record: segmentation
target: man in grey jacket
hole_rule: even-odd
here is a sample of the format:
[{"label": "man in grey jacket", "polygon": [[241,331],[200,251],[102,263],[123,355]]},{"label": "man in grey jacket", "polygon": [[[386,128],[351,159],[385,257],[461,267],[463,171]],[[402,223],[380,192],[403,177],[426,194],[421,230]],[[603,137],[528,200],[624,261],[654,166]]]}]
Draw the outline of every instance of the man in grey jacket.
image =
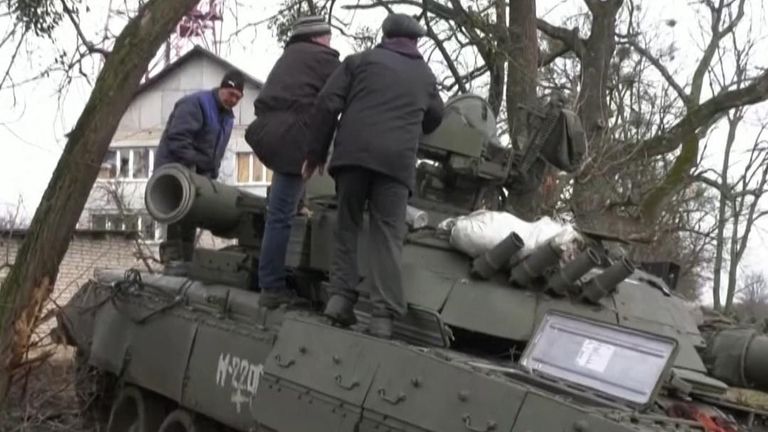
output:
[{"label": "man in grey jacket", "polygon": [[[335,179],[338,202],[338,213],[333,260],[330,278],[330,297],[324,313],[338,325],[347,326],[355,322],[353,307],[358,297],[357,240],[363,221],[363,213],[366,202],[370,215],[370,235],[368,245],[369,269],[367,282],[374,307],[369,332],[381,337],[390,337],[393,316],[405,314],[407,307],[403,292],[401,274],[401,252],[406,230],[405,217],[408,199],[414,186],[417,148],[422,134],[434,131],[442,121],[443,102],[437,90],[436,79],[417,48],[417,40],[426,33],[414,18],[403,14],[391,14],[382,23],[384,38],[375,48],[347,57],[331,76],[317,98],[310,127],[312,141],[309,146],[309,154],[303,168],[303,176],[308,179],[318,167],[322,173],[334,129],[336,134],[329,172]],[[336,130],[337,114],[342,114]]]}]

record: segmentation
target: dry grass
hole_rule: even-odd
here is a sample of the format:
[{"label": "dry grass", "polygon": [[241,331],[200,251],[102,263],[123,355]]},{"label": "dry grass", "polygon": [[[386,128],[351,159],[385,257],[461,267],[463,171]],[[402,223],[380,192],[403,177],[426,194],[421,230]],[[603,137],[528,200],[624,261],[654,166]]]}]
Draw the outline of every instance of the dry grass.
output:
[{"label": "dry grass", "polygon": [[0,429],[4,432],[84,432],[91,429],[84,426],[74,389],[74,359],[72,350],[61,347],[46,361],[36,366],[16,381],[11,390],[5,409],[0,415]]}]

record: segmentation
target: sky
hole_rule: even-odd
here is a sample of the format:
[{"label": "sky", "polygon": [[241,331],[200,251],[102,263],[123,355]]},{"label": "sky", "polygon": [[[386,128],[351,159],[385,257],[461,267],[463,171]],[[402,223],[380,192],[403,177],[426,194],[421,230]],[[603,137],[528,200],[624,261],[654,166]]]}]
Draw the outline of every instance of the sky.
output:
[{"label": "sky", "polygon": [[[65,144],[64,134],[73,127],[90,93],[90,83],[82,77],[75,78],[64,93],[58,92],[59,76],[0,91],[0,217],[19,208],[23,219],[29,220],[35,211]],[[221,48],[221,56],[259,79],[265,79],[272,66],[281,53],[281,48],[263,19],[279,11],[279,0],[263,0],[235,5],[233,0],[224,0],[225,8],[224,20],[221,26],[222,40],[229,40]],[[680,68],[671,72],[684,83],[686,71],[698,60],[701,43],[695,14],[688,2],[648,0],[639,2],[652,28],[680,50],[675,63]],[[17,83],[38,74],[56,55],[50,42],[33,40],[25,44],[11,71],[11,76]],[[124,21],[114,17],[107,21],[107,8],[113,1],[99,1],[89,5],[91,9],[80,16],[83,32],[93,40],[99,40],[106,21],[116,33]],[[537,10],[538,16],[559,25],[562,18],[574,12],[574,8],[583,8],[582,2],[571,0],[538,0]],[[768,223],[760,223],[755,232],[742,265],[746,268],[761,268],[768,256],[762,245],[768,237]],[[386,13],[380,9],[361,11],[346,11],[342,19],[355,24],[346,27],[347,32],[362,24],[377,29]],[[720,168],[725,131],[716,129],[711,135],[704,158],[705,165]],[[56,32],[56,45],[70,54],[76,46],[77,38],[72,26],[65,22]],[[332,44],[343,57],[353,52],[352,45],[336,32]],[[737,149],[742,153],[751,143],[755,128],[749,126],[738,136]],[[748,18],[756,23],[764,22],[764,16],[759,0],[750,0],[754,5]],[[15,44],[6,44],[0,51],[1,66],[6,67]],[[84,66],[85,74],[94,78],[98,69],[98,55]],[[753,64],[768,67],[768,51],[764,50]],[[767,112],[759,107],[752,113],[752,122]],[[0,28],[8,28],[8,18],[0,19]],[[337,1],[337,12],[349,1]],[[398,11],[413,13],[414,8],[400,8]],[[252,104],[247,94],[242,103]],[[233,39],[228,36],[239,30],[237,37]],[[674,26],[669,26],[670,20],[676,21]],[[756,32],[763,31],[759,25]]]}]

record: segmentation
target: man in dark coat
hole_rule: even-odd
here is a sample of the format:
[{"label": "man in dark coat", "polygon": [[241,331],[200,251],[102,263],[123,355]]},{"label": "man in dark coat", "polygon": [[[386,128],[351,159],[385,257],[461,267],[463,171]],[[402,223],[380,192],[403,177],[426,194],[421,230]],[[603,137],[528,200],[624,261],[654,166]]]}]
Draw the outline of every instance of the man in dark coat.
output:
[{"label": "man in dark coat", "polygon": [[324,313],[339,325],[346,326],[355,323],[353,306],[357,300],[356,286],[359,280],[357,265],[357,238],[363,222],[364,207],[367,201],[370,219],[368,286],[374,307],[369,331],[377,336],[390,337],[393,315],[406,313],[407,305],[403,294],[400,259],[406,228],[405,220],[407,201],[414,186],[417,148],[422,134],[434,131],[442,121],[443,102],[437,90],[436,79],[417,48],[417,41],[425,32],[415,19],[403,14],[390,14],[383,23],[384,40],[373,49],[347,57],[331,77],[318,97],[313,117],[312,136],[316,137],[303,170],[304,177],[309,178],[318,166],[322,174],[338,113],[342,113],[336,134],[329,172],[334,178],[337,190],[338,212],[333,260],[330,278],[331,295]]},{"label": "man in dark coat", "polygon": [[246,130],[246,140],[262,163],[274,172],[269,192],[265,229],[259,260],[258,279],[261,290],[260,305],[270,309],[293,302],[295,294],[286,287],[285,259],[293,218],[304,190],[301,168],[306,157],[307,119],[316,97],[328,78],[340,63],[338,52],[330,47],[331,31],[330,25],[318,16],[301,17],[293,26],[292,35],[282,55],[275,64],[254,104],[256,119]]},{"label": "man in dark coat", "polygon": [[[224,76],[219,87],[211,90],[204,90],[187,95],[178,100],[170,114],[155,155],[154,169],[169,163],[179,163],[196,173],[213,179],[218,177],[220,165],[231,135],[234,121],[233,109],[242,98],[245,78],[243,74],[236,70],[230,70]],[[166,240],[160,246],[161,261],[166,262],[176,260],[191,261],[195,238],[196,228],[183,222],[167,225]]]}]

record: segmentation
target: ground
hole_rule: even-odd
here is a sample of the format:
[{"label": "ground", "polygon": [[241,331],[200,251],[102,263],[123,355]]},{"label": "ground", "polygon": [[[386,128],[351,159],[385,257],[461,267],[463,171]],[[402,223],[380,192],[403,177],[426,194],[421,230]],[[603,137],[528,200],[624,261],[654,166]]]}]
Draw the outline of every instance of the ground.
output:
[{"label": "ground", "polygon": [[62,347],[57,349],[54,355],[20,380],[11,390],[6,407],[0,414],[0,429],[4,432],[84,432],[94,430],[84,425],[74,389],[74,354],[72,350]]}]

